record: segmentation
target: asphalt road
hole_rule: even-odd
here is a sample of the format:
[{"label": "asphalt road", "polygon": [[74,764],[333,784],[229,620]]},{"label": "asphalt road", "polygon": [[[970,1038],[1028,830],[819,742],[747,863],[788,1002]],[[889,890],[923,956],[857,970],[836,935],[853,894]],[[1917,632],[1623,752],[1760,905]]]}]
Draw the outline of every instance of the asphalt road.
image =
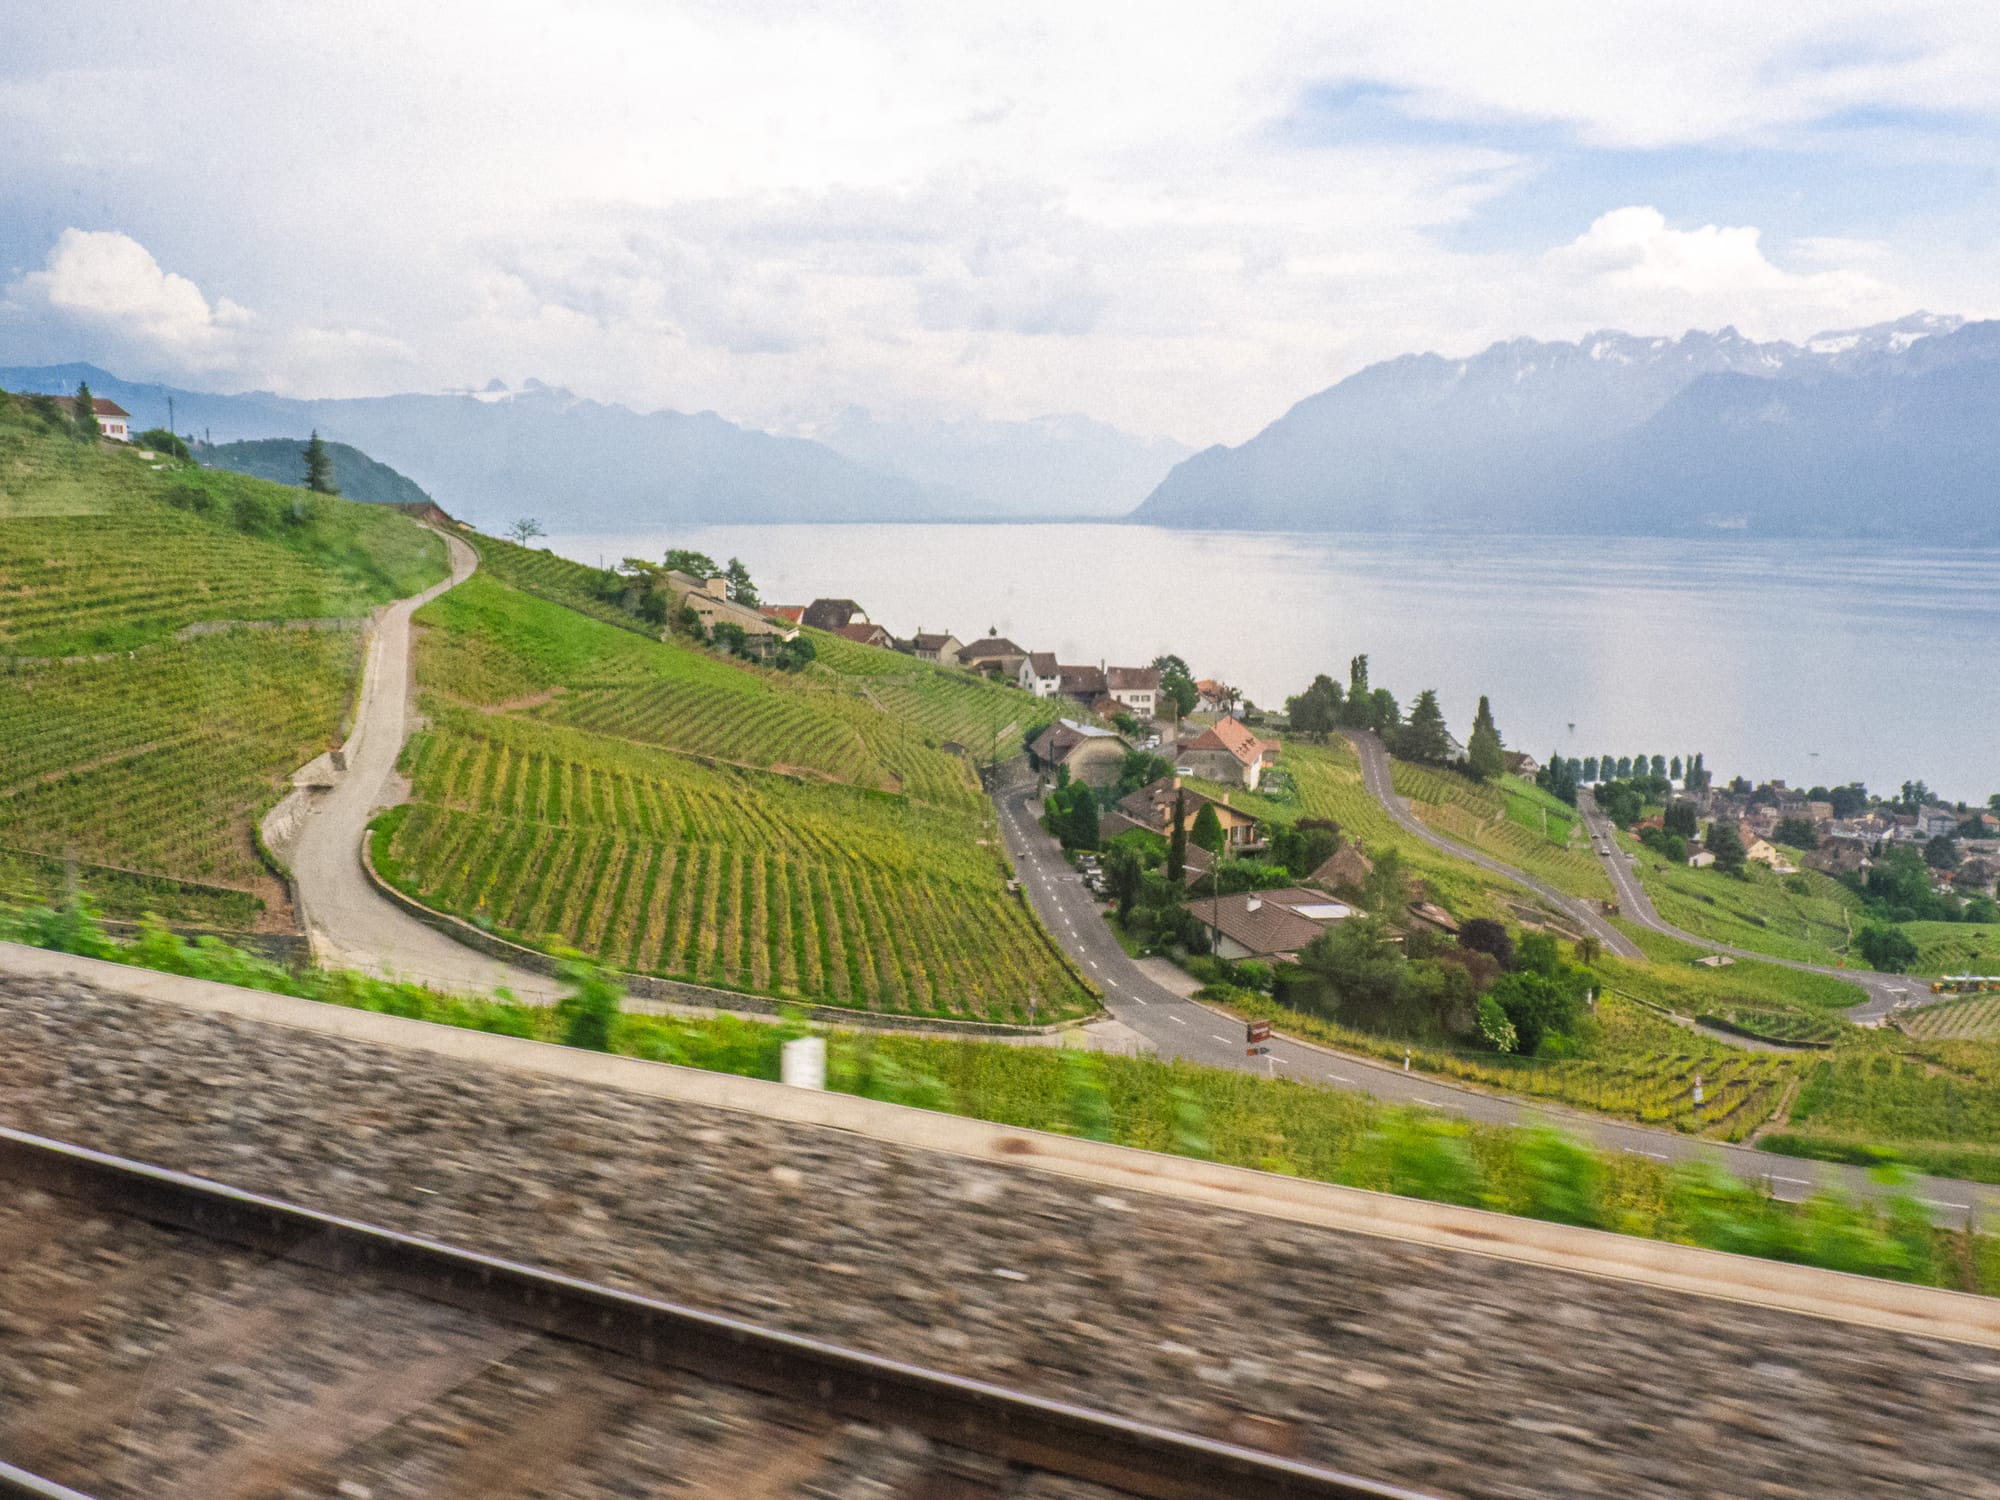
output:
[{"label": "asphalt road", "polygon": [[1900,1006],[1914,1003],[1929,993],[1901,976],[1804,963],[1714,942],[1674,927],[1659,916],[1626,854],[1618,847],[1613,826],[1596,806],[1588,790],[1580,790],[1577,804],[1596,846],[1607,851],[1599,856],[1618,894],[1622,916],[1640,926],[1710,951],[1800,971],[1828,975],[1857,985],[1869,998],[1847,1010],[1848,1019],[1860,1024],[1876,1023]]},{"label": "asphalt road", "polygon": [[1371,731],[1351,731],[1347,734],[1359,754],[1365,787],[1406,832],[1457,859],[1468,862],[1525,887],[1590,932],[1609,952],[1633,960],[1644,956],[1636,944],[1587,901],[1571,895],[1515,867],[1435,832],[1415,817],[1405,800],[1394,791],[1390,758],[1380,739]]},{"label": "asphalt road", "polygon": [[487,993],[504,986],[523,999],[548,1000],[558,992],[554,981],[475,952],[416,920],[381,896],[367,880],[358,857],[364,830],[373,814],[391,802],[391,778],[407,733],[410,696],[410,618],[417,608],[472,575],[478,557],[464,541],[446,535],[452,566],[451,578],[419,594],[386,607],[375,623],[342,780],[314,801],[292,846],[291,863],[302,916],[316,954],[327,964],[423,982],[452,991]]},{"label": "asphalt road", "polygon": [[[1323,1048],[1274,1031],[1266,1056],[1248,1056],[1243,1023],[1168,989],[1125,953],[1106,919],[1107,908],[1089,892],[1058,846],[1040,827],[1032,786],[996,792],[1003,838],[1033,907],[1067,952],[1102,990],[1108,1012],[1165,1056],[1368,1094],[1389,1103],[1433,1108],[1473,1121],[1506,1125],[1558,1120],[1564,1129],[1608,1149],[1628,1151],[1662,1161],[1716,1159],[1745,1181],[1766,1181],[1779,1198],[1799,1199],[1824,1184],[1860,1194],[1875,1190],[1866,1172],[1845,1166],[1779,1157],[1746,1147],[1726,1145],[1458,1087],[1381,1062]],[[2000,1207],[2000,1191],[1954,1180],[1918,1178],[1915,1191],[1930,1207],[1949,1217]]]}]

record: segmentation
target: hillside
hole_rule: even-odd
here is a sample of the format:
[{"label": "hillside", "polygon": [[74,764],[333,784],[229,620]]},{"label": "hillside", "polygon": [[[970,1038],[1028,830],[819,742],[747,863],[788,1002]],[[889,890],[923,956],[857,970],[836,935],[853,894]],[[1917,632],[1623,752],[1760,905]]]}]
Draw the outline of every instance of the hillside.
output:
[{"label": "hillside", "polygon": [[[0,895],[51,897],[74,883],[119,917],[146,912],[232,928],[284,925],[284,891],[258,856],[250,830],[300,765],[339,741],[360,667],[360,622],[375,604],[418,590],[444,574],[443,544],[399,514],[220,472],[149,462],[114,444],[86,445],[48,426],[13,398],[0,398]],[[319,628],[284,628],[283,621],[321,621]]]},{"label": "hillside", "polygon": [[1973,541],[2000,536],[1984,476],[2000,458],[2000,327],[1920,314],[1889,325],[1822,335],[1802,345],[1754,342],[1728,329],[1667,339],[1603,332],[1573,343],[1512,339],[1463,361],[1418,354],[1373,366],[1303,401],[1239,448],[1210,448],[1178,465],[1131,517],[1152,525],[1248,529],[1532,531],[1673,535],[1723,530],[1773,536],[1872,536],[1918,532]]},{"label": "hillside", "polygon": [[[942,749],[937,729],[989,723],[1004,697],[1011,724],[1032,712],[1028,695],[943,672],[859,680],[836,662],[793,677],[588,616],[553,600],[571,563],[481,538],[487,568],[419,613],[418,685],[430,727],[414,737],[404,758],[413,800],[381,820],[378,866],[411,894],[523,943],[575,947],[619,967],[766,994],[889,1011],[1013,1020],[1077,1013],[1091,1002],[1020,901],[1010,894],[989,807],[965,758]],[[510,575],[541,583],[540,597],[505,581]]]},{"label": "hillside", "polygon": [[[333,464],[334,484],[343,498],[372,504],[423,504],[431,497],[411,479],[346,443],[326,443]],[[289,485],[301,483],[305,439],[271,438],[219,444],[197,444],[193,450],[196,461],[209,466]]]}]

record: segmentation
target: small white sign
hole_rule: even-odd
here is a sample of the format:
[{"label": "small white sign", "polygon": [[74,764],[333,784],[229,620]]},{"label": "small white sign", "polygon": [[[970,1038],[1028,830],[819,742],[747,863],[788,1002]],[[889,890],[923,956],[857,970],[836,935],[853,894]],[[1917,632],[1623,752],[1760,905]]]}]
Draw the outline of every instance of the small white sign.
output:
[{"label": "small white sign", "polygon": [[814,1036],[787,1041],[781,1045],[781,1081],[788,1086],[819,1090],[826,1087],[826,1046],[824,1038]]}]

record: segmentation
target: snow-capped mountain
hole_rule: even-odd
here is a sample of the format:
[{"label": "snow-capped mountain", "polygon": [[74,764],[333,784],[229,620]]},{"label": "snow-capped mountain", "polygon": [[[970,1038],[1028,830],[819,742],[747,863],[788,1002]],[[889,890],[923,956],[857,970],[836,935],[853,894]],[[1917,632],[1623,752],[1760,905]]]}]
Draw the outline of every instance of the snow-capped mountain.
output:
[{"label": "snow-capped mountain", "polygon": [[1965,535],[1992,535],[1996,524],[1988,490],[1964,479],[1965,445],[1989,443],[2000,460],[2000,403],[1985,407],[1983,391],[2000,381],[2000,326],[1920,313],[1893,323],[1823,334],[1801,344],[1753,341],[1728,328],[1665,339],[1605,331],[1571,342],[1505,340],[1466,360],[1414,354],[1373,366],[1303,401],[1240,448],[1208,448],[1179,465],[1134,514],[1134,520],[1170,526],[1321,530],[1574,530],[1641,533],[1696,531],[1725,521],[1748,531],[1868,534],[1881,530],[1885,514],[1922,514]]}]

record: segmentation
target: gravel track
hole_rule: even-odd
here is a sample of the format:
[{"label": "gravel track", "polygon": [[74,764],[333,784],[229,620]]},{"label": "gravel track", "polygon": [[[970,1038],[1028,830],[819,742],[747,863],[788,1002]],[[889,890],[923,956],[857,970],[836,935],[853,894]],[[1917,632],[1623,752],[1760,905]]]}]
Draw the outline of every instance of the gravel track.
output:
[{"label": "gravel track", "polygon": [[1299,1456],[1412,1487],[1469,1495],[2000,1495],[2000,1366],[1988,1351],[1209,1209],[1142,1194],[1116,1198],[1043,1174],[718,1111],[504,1073],[134,1000],[66,981],[0,978],[0,1045],[14,1064],[0,1080],[0,1120],[409,1231],[1162,1424],[1296,1451]]}]

